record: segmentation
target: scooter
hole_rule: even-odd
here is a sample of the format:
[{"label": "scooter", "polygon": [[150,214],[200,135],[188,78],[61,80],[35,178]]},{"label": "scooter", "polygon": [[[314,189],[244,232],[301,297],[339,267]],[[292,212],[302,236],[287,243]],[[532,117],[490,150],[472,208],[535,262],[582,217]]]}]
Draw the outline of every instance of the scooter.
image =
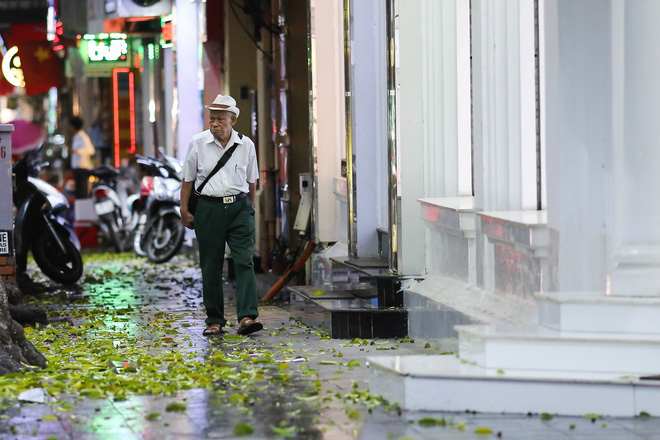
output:
[{"label": "scooter", "polygon": [[70,206],[65,196],[54,187],[37,177],[42,167],[48,164],[39,160],[43,144],[35,151],[29,152],[13,165],[14,178],[13,198],[16,209],[14,224],[16,265],[19,273],[26,273],[28,253],[31,249],[36,263],[46,276],[61,284],[67,285],[75,283],[81,278],[83,271],[83,263],[80,251],[80,242],[68,217]]},{"label": "scooter", "polygon": [[151,199],[149,196],[153,190],[153,185],[154,173],[158,173],[159,162],[154,159],[149,158],[136,154],[137,163],[140,168],[142,176],[140,183],[140,191],[139,196],[131,205],[132,212],[137,215],[137,219],[132,242],[134,252],[141,257],[146,257],[145,243],[144,239],[145,231],[148,219],[148,209]]},{"label": "scooter", "polygon": [[119,180],[120,172],[117,168],[106,165],[102,165],[89,171],[89,174],[99,179],[93,186],[92,193],[95,211],[99,219],[99,225],[103,235],[112,246],[117,253],[125,251],[130,248],[134,231],[137,225],[137,214],[131,210],[133,201],[139,197],[135,195],[127,196],[123,183]]},{"label": "scooter", "polygon": [[159,157],[155,161],[158,165],[160,176],[153,176],[153,188],[149,195],[147,203],[147,219],[144,231],[143,247],[150,262],[159,263],[168,261],[179,252],[185,238],[185,228],[181,222],[180,205],[180,191],[182,180],[182,167],[176,158],[166,155],[161,147],[159,150]]}]

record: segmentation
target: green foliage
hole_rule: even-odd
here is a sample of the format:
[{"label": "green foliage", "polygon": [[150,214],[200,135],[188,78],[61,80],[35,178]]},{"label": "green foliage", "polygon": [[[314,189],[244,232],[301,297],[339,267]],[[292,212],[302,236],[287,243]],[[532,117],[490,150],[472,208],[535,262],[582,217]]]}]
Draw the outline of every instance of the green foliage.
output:
[{"label": "green foliage", "polygon": [[[296,321],[272,331],[269,336],[282,338],[276,342],[226,334],[202,350],[189,349],[199,343],[190,337],[187,327],[203,321],[205,314],[197,299],[189,300],[182,296],[181,307],[174,312],[158,311],[157,300],[177,294],[169,278],[180,286],[183,278],[172,278],[172,274],[186,270],[182,265],[153,266],[126,254],[86,254],[85,296],[74,298],[67,291],[58,291],[25,298],[27,304],[47,307],[50,318],[65,318],[40,329],[25,328],[26,337],[47,357],[48,365],[45,369],[0,376],[0,401],[12,408],[19,393],[39,386],[58,402],[55,411],[69,412],[75,408],[75,396],[94,399],[124,400],[133,395],[157,395],[177,398],[182,390],[205,389],[213,392],[217,402],[249,413],[252,404],[259,403],[259,390],[278,386],[280,395],[287,393],[296,401],[309,405],[320,405],[335,400],[349,405],[348,418],[359,418],[360,412],[354,405],[370,409],[388,403],[354,381],[349,391],[340,393],[323,387],[329,384],[318,380],[318,371],[313,368],[313,356],[332,354],[337,360],[320,360],[317,365],[336,365],[339,374],[362,366],[358,360],[350,360],[349,350],[339,351],[332,349],[301,347],[293,340],[279,343],[285,335],[309,334],[312,344],[331,338],[326,331],[310,328]],[[358,338],[345,343],[345,347],[366,347],[370,350],[391,350],[410,340],[371,340]],[[281,437],[296,436],[298,427],[281,425],[273,428],[273,433]],[[167,406],[166,411],[186,412],[186,403],[174,402]],[[163,420],[161,413],[154,412],[143,415],[149,421]],[[146,293],[133,290],[138,280],[151,290]],[[302,379],[306,388],[299,388],[295,378]],[[186,283],[193,286],[196,280],[189,278]]]}]

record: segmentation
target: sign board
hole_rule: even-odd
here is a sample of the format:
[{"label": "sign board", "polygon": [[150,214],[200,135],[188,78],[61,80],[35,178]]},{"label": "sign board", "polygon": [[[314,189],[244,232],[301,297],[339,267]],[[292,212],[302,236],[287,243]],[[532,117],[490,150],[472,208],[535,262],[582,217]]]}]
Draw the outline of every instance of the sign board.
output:
[{"label": "sign board", "polygon": [[170,14],[167,16],[161,17],[161,47],[171,47],[173,39],[173,30],[172,15]]},{"label": "sign board", "polygon": [[13,256],[13,247],[12,230],[0,230],[0,256]]},{"label": "sign board", "polygon": [[114,68],[131,68],[133,64],[132,61],[133,52],[132,47],[132,40],[126,34],[120,33],[102,33],[100,34],[86,34],[81,38],[79,49],[81,57],[85,64],[85,71],[88,77],[110,77]]}]

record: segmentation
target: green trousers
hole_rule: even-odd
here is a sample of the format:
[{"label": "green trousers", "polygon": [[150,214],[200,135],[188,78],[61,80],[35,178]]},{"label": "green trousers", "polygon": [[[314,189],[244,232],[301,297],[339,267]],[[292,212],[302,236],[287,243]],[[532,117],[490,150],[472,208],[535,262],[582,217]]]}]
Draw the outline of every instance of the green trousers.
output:
[{"label": "green trousers", "polygon": [[203,282],[203,299],[207,314],[206,325],[217,323],[224,326],[227,321],[224,316],[223,271],[225,243],[229,245],[233,260],[236,276],[236,297],[238,322],[246,316],[254,319],[258,316],[256,284],[253,260],[255,229],[254,211],[248,196],[232,204],[217,203],[200,199],[197,206],[194,223],[198,243]]}]

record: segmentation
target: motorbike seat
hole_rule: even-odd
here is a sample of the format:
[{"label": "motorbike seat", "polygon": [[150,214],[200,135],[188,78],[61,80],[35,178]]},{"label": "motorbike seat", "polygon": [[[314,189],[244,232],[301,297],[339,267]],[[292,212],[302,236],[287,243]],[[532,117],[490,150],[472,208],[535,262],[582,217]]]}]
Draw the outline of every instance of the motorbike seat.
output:
[{"label": "motorbike seat", "polygon": [[89,174],[98,177],[102,179],[111,179],[120,175],[120,171],[116,168],[104,164],[90,170],[89,169]]}]

